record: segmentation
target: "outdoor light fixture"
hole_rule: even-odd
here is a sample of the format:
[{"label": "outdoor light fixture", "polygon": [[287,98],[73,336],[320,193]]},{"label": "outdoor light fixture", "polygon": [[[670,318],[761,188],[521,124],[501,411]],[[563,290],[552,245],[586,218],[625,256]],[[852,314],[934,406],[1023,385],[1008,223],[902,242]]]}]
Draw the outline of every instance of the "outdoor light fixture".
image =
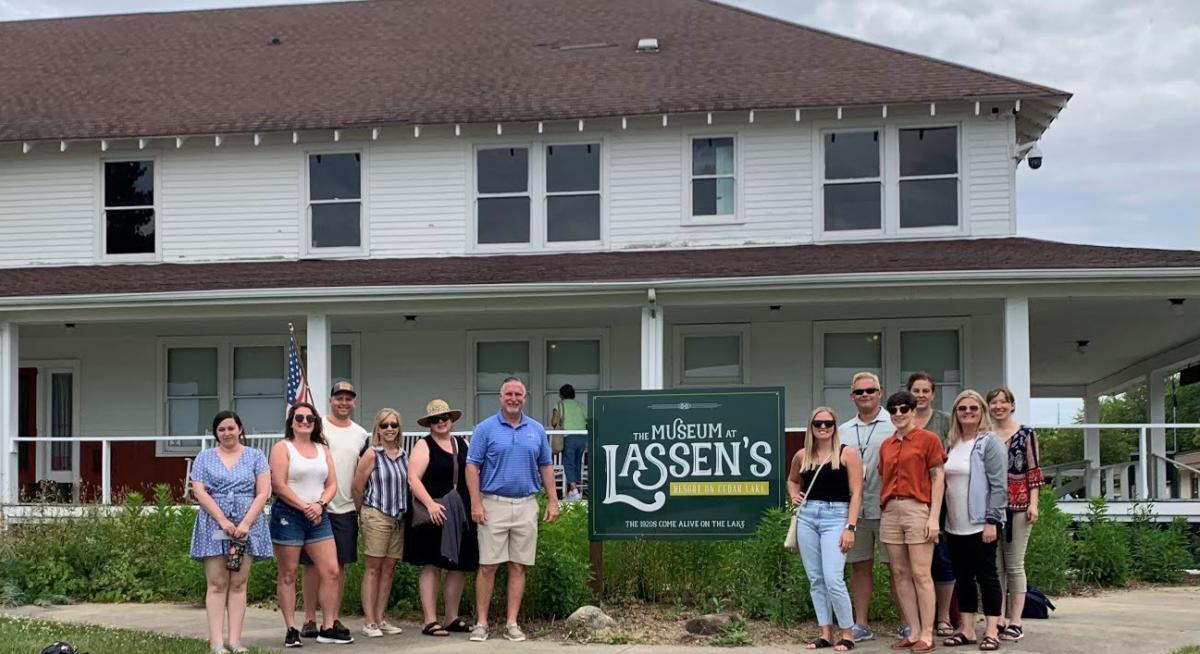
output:
[{"label": "outdoor light fixture", "polygon": [[1090,340],[1086,339],[1081,339],[1076,341],[1076,352],[1081,355],[1085,354],[1090,344]]},{"label": "outdoor light fixture", "polygon": [[1169,301],[1174,315],[1182,317],[1184,314],[1184,304],[1186,300],[1185,298],[1170,298]]}]

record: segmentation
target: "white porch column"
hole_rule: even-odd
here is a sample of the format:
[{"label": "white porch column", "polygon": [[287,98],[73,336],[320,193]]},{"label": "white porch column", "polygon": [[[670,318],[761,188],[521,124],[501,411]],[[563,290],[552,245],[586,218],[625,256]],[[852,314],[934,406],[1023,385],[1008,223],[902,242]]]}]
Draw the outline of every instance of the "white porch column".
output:
[{"label": "white porch column", "polygon": [[664,388],[664,321],[662,308],[651,303],[642,307],[641,324],[641,388],[647,390],[655,390]]},{"label": "white porch column", "polygon": [[[1101,461],[1100,438],[1100,430],[1093,428],[1084,429],[1084,456],[1088,463],[1088,469],[1085,477],[1088,497],[1096,497],[1101,495],[1101,482],[1099,472]],[[1087,395],[1084,399],[1084,423],[1097,424],[1100,420],[1100,407],[1098,395]]]},{"label": "white porch column", "polygon": [[[1160,499],[1167,499],[1167,463],[1157,456],[1166,456],[1166,428],[1158,427],[1149,430],[1150,474],[1150,487],[1154,493],[1153,497]],[[1161,424],[1166,422],[1165,407],[1165,384],[1166,370],[1154,370],[1146,376],[1147,398],[1149,422]]]},{"label": "white porch column", "polygon": [[1009,297],[1005,299],[1004,316],[1004,373],[1005,385],[1012,391],[1015,401],[1015,418],[1020,422],[1028,422],[1030,414],[1031,388],[1030,372],[1029,306],[1027,297]]},{"label": "white porch column", "polygon": [[0,322],[0,504],[8,504],[16,502],[18,497],[18,444],[14,439],[19,435],[18,396],[18,373],[19,351],[18,344],[19,328],[14,322]]},{"label": "white porch column", "polygon": [[327,314],[308,314],[307,319],[306,337],[307,351],[307,380],[314,404],[323,416],[328,410],[329,388],[331,372],[331,333],[329,320]]}]

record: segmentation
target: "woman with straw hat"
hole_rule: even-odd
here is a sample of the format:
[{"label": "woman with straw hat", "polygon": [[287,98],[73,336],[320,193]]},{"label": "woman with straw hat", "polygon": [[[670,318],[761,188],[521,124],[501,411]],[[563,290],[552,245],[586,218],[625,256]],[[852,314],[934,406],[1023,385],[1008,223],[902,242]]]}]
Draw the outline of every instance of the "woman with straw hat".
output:
[{"label": "woman with straw hat", "polygon": [[[471,507],[465,479],[466,458],[468,445],[465,439],[452,435],[453,424],[463,415],[442,399],[434,399],[427,404],[425,415],[417,420],[418,424],[429,429],[431,433],[416,442],[410,455],[408,481],[412,494],[412,509],[406,515],[404,562],[421,566],[419,592],[424,618],[422,634],[430,636],[448,636],[450,632],[470,632],[471,626],[458,613],[467,573],[477,570],[479,555],[474,523],[469,519]],[[445,577],[442,589],[445,609],[444,622],[438,622],[437,601],[439,576],[444,569]]]}]

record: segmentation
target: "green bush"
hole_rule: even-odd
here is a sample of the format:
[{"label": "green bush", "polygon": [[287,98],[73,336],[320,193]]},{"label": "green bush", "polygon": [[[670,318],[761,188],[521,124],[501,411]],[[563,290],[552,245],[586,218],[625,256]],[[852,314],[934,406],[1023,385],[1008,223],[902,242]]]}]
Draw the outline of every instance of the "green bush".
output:
[{"label": "green bush", "polygon": [[1080,525],[1077,533],[1078,539],[1075,549],[1075,566],[1080,582],[1104,586],[1124,586],[1128,581],[1131,565],[1131,559],[1125,525],[1114,521],[1108,515],[1108,508],[1104,498],[1093,498],[1090,502],[1088,520]]},{"label": "green bush", "polygon": [[741,608],[747,617],[757,619],[768,619],[778,624],[793,624],[814,616],[809,595],[809,584],[800,556],[783,548],[782,544],[787,533],[791,512],[785,509],[773,509],[766,512],[755,534],[749,539],[738,542],[738,588]]},{"label": "green bush", "polygon": [[1152,505],[1137,504],[1133,510],[1129,531],[1129,550],[1132,555],[1132,573],[1135,578],[1149,582],[1169,583],[1178,581],[1192,561],[1186,546],[1188,535],[1188,524],[1180,517],[1169,526],[1159,525]]},{"label": "green bush", "polygon": [[1053,491],[1050,487],[1044,486],[1041,491],[1039,502],[1039,513],[1038,522],[1032,527],[1026,553],[1025,564],[1029,584],[1036,586],[1049,595],[1060,595],[1068,590],[1067,572],[1072,560],[1072,554],[1075,544],[1071,538],[1070,529],[1072,518],[1058,508]]}]

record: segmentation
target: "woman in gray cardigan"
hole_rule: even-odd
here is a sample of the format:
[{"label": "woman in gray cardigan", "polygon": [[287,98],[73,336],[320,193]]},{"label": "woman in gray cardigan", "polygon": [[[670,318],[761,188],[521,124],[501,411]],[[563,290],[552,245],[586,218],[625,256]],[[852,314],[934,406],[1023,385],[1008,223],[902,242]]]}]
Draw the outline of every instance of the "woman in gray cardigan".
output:
[{"label": "woman in gray cardigan", "polygon": [[998,625],[1002,607],[1002,594],[996,567],[997,535],[1004,521],[1007,500],[1005,447],[993,432],[983,397],[974,390],[965,390],[957,396],[953,405],[949,435],[948,459],[945,465],[946,489],[945,496],[945,532],[956,577],[956,590],[961,617],[959,631],[944,641],[944,646],[950,647],[975,644],[975,616],[981,592],[986,622],[985,632],[979,645],[980,650],[993,651],[999,648]]}]

